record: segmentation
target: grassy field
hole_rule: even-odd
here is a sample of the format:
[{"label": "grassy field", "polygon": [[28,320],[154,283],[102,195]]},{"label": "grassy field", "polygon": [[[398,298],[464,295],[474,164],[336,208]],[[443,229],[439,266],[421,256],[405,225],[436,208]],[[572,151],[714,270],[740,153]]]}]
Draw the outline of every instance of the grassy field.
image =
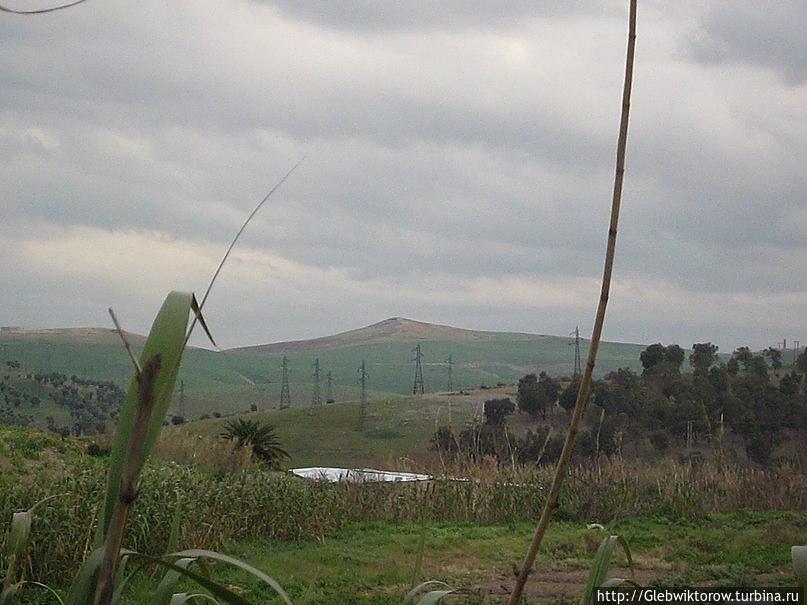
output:
[{"label": "grassy field", "polygon": [[[270,573],[287,589],[295,602],[311,605],[398,604],[412,583],[421,538],[425,535],[424,562],[416,580],[439,579],[460,590],[462,603],[501,603],[513,582],[513,568],[520,563],[530,536],[531,525],[521,522],[508,525],[412,524],[367,523],[354,525],[320,541],[287,542],[255,540],[231,544],[224,550]],[[794,585],[789,546],[807,542],[807,518],[801,513],[769,513],[741,511],[735,513],[711,515],[700,520],[622,519],[609,524],[607,531],[624,536],[633,550],[635,579],[644,586],[761,586]],[[560,522],[551,526],[528,590],[528,603],[576,603],[580,598],[596,547],[604,533],[587,529],[583,523]],[[256,584],[237,573],[218,569],[214,575],[262,602],[276,602]],[[126,602],[134,604],[146,601],[146,586],[140,584]],[[631,577],[620,552],[612,576]]]},{"label": "grassy field", "polygon": [[[572,348],[568,338],[504,334],[492,340],[474,342],[419,341],[424,352],[423,367],[426,392],[444,391],[447,385],[447,368],[445,363],[450,353],[454,361],[454,385],[456,389],[478,387],[481,383],[491,386],[501,382],[512,384],[527,372],[543,369],[556,373],[571,373]],[[208,351],[203,349],[189,349],[185,355],[180,377],[185,384],[185,410],[189,420],[215,411],[224,414],[245,411],[255,402],[262,409],[276,406],[279,398],[281,375],[281,356]],[[322,388],[325,395],[325,374],[332,371],[335,398],[342,401],[358,399],[358,366],[366,359],[370,390],[377,399],[411,393],[414,371],[412,348],[417,342],[387,342],[289,354],[292,404],[305,405],[310,401],[313,384],[313,360],[318,356],[322,369]],[[131,365],[122,347],[116,344],[84,342],[5,340],[0,343],[0,360],[16,360],[31,372],[56,372],[125,384],[131,377]],[[596,371],[601,374],[620,367],[640,368],[639,355],[643,345],[615,343],[602,343]],[[179,402],[176,394],[175,409]]]},{"label": "grassy field", "polygon": [[[515,397],[512,386],[487,390],[470,392],[466,395],[430,395],[422,398],[391,396],[372,399],[368,407],[364,427],[360,429],[360,405],[356,402],[330,404],[313,410],[307,405],[285,409],[247,414],[242,417],[268,421],[276,426],[284,448],[291,456],[287,466],[327,466],[400,468],[415,465],[434,456],[430,449],[430,438],[439,424],[451,423],[460,429],[476,415],[481,415],[484,399],[503,397]],[[177,432],[189,435],[216,435],[221,431],[227,418],[193,422],[186,426],[167,429],[166,438]],[[532,421],[526,416],[514,415],[510,421],[514,430],[521,430]]]}]

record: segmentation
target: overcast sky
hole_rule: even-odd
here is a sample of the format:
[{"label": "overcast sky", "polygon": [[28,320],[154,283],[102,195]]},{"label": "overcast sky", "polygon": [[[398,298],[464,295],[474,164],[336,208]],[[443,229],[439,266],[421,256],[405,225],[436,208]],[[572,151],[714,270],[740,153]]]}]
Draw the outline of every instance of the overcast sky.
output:
[{"label": "overcast sky", "polygon": [[[308,158],[251,224],[209,301],[207,320],[222,346],[319,336],[397,316],[473,328],[567,335],[577,323],[589,335],[597,301],[608,220],[626,39],[627,1],[233,0],[157,1],[91,0],[72,9],[30,18],[0,13],[0,178],[3,192],[0,219],[0,324],[37,327],[109,325],[106,308],[112,304],[127,329],[144,332],[169,289],[203,290],[229,240],[255,203],[305,153]],[[807,340],[807,35],[807,11],[802,0],[640,1],[636,68],[623,205],[612,294],[604,335],[608,340],[682,343],[711,340],[727,351],[740,344],[767,346],[786,337]]]}]

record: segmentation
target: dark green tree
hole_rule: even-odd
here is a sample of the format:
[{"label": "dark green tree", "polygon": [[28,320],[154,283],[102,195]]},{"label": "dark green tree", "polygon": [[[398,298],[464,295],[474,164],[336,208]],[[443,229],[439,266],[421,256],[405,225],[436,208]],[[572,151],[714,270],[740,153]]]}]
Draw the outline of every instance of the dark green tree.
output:
[{"label": "dark green tree", "polygon": [[743,369],[747,371],[751,360],[754,357],[748,346],[743,346],[739,347],[733,352],[732,357],[737,360]]},{"label": "dark green tree", "polygon": [[710,342],[693,344],[691,353],[689,359],[692,366],[694,374],[705,375],[711,366],[716,362],[718,358],[717,354],[718,346],[714,345]]},{"label": "dark green tree", "polygon": [[574,379],[562,391],[559,398],[559,405],[568,411],[572,410],[576,402],[577,395],[579,390],[580,382],[578,379]]},{"label": "dark green tree", "polygon": [[764,356],[770,360],[770,365],[776,373],[782,366],[782,351],[779,349],[774,347],[770,347],[763,352]]},{"label": "dark green tree", "polygon": [[517,403],[519,411],[535,416],[540,415],[540,396],[539,392],[538,379],[537,375],[532,373],[526,375],[520,379],[518,384]]},{"label": "dark green tree", "polygon": [[528,374],[519,380],[517,402],[520,411],[527,413],[536,418],[540,415],[545,418],[548,409],[556,403],[560,392],[560,383],[542,371],[539,376]]},{"label": "dark green tree", "polygon": [[484,412],[486,423],[493,425],[503,425],[506,421],[506,417],[514,412],[516,405],[508,398],[502,399],[494,399],[485,401],[484,406]]},{"label": "dark green tree", "polygon": [[731,357],[733,358],[729,359],[726,365],[726,369],[729,374],[735,376],[739,373],[739,363],[735,357]]},{"label": "dark green tree", "polygon": [[640,353],[640,358],[644,371],[647,372],[652,370],[665,361],[667,348],[660,343],[651,344]]}]

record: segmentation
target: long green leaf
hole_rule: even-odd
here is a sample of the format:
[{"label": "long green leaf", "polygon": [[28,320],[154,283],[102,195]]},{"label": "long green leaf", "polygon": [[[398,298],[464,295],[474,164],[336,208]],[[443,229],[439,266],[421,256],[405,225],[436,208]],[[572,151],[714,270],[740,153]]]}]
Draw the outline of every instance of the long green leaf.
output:
[{"label": "long green leaf", "polygon": [[423,593],[427,591],[434,592],[432,589],[451,590],[450,586],[443,581],[430,580],[421,583],[410,590],[405,596],[403,601],[403,605],[415,605],[416,601],[415,600]]},{"label": "long green leaf", "polygon": [[6,558],[7,562],[6,573],[0,595],[0,605],[11,602],[19,587],[13,588],[17,582],[17,569],[24,558],[30,539],[32,520],[31,510],[13,513],[6,542]]},{"label": "long green leaf", "polygon": [[430,591],[420,599],[417,603],[417,605],[437,605],[445,597],[455,592],[452,590],[437,590],[435,591]]},{"label": "long green leaf", "polygon": [[[180,573],[174,570],[168,570],[160,582],[150,602],[153,605],[167,605],[173,601],[172,596],[177,585],[182,576]],[[197,559],[188,557],[175,561],[177,566],[187,570]]]},{"label": "long green leaf", "polygon": [[[154,357],[159,357],[160,365],[155,382],[155,404],[151,423],[145,443],[141,460],[135,462],[142,465],[154,446],[172,397],[185,344],[186,330],[194,296],[190,293],[174,291],[169,293],[154,321],[140,358],[140,366],[145,367]],[[134,376],[120,411],[114,439],[111,447],[109,475],[103,513],[96,537],[96,545],[103,544],[115,504],[119,496],[121,477],[124,464],[134,463],[125,459],[130,437],[132,433],[138,404],[138,377]]]},{"label": "long green leaf", "polygon": [[806,587],[807,587],[807,546],[793,546],[791,550],[794,572],[799,583]]},{"label": "long green leaf", "polygon": [[602,586],[606,581],[608,572],[615,547],[618,543],[625,552],[630,567],[633,568],[633,563],[631,553],[627,543],[622,537],[615,535],[609,535],[602,540],[594,559],[593,565],[586,584],[585,591],[580,602],[581,605],[593,605],[595,588]]},{"label": "long green leaf", "polygon": [[24,582],[20,581],[3,587],[2,591],[0,591],[0,605],[10,605],[13,603],[16,596],[23,586]]},{"label": "long green leaf", "polygon": [[183,593],[177,593],[172,596],[169,605],[184,605],[192,600],[205,600],[220,605],[219,601],[214,598],[204,594],[199,593],[195,594]]},{"label": "long green leaf", "polygon": [[281,598],[288,605],[293,605],[291,599],[278,582],[263,572],[252,566],[244,562],[229,556],[213,551],[198,549],[190,549],[171,554],[171,556],[178,557],[206,558],[225,563],[240,569],[254,576],[272,588]]},{"label": "long green leaf", "polygon": [[104,549],[100,547],[94,550],[84,562],[79,569],[78,573],[74,579],[69,592],[65,601],[65,605],[80,605],[91,604],[95,593],[95,584],[97,577],[98,571],[103,561]]},{"label": "long green leaf", "polygon": [[14,584],[8,591],[4,590],[0,596],[0,605],[8,605],[13,602],[13,597],[25,586],[35,586],[45,591],[55,598],[60,605],[64,605],[64,602],[59,594],[49,586],[43,583],[29,580],[25,580]]},{"label": "long green leaf", "polygon": [[176,564],[165,560],[140,553],[130,553],[133,558],[139,558],[148,561],[152,563],[177,572],[181,575],[188,578],[207,590],[215,597],[231,605],[253,605],[247,600],[218,583],[194,572],[188,569],[184,569]]}]

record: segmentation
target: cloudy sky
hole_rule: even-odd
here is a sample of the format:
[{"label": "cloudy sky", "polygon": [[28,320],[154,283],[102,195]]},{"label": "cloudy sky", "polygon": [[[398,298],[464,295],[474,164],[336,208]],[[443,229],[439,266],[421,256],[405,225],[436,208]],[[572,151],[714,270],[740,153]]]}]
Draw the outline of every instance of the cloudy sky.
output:
[{"label": "cloudy sky", "polygon": [[[112,304],[127,329],[145,331],[167,290],[203,290],[228,242],[256,201],[305,153],[308,158],[251,224],[209,302],[207,320],[223,346],[318,336],[398,316],[474,328],[568,334],[577,323],[587,335],[594,318],[606,235],[626,40],[627,1],[333,0],[197,0],[177,1],[90,0],[76,8],[30,18],[0,13],[0,180],[0,324],[41,327],[109,324],[105,309]],[[807,339],[807,205],[807,13],[802,0],[640,1],[637,58],[622,219],[605,338],[624,341],[717,342],[724,351],[740,344],[767,346],[785,337]]]}]

